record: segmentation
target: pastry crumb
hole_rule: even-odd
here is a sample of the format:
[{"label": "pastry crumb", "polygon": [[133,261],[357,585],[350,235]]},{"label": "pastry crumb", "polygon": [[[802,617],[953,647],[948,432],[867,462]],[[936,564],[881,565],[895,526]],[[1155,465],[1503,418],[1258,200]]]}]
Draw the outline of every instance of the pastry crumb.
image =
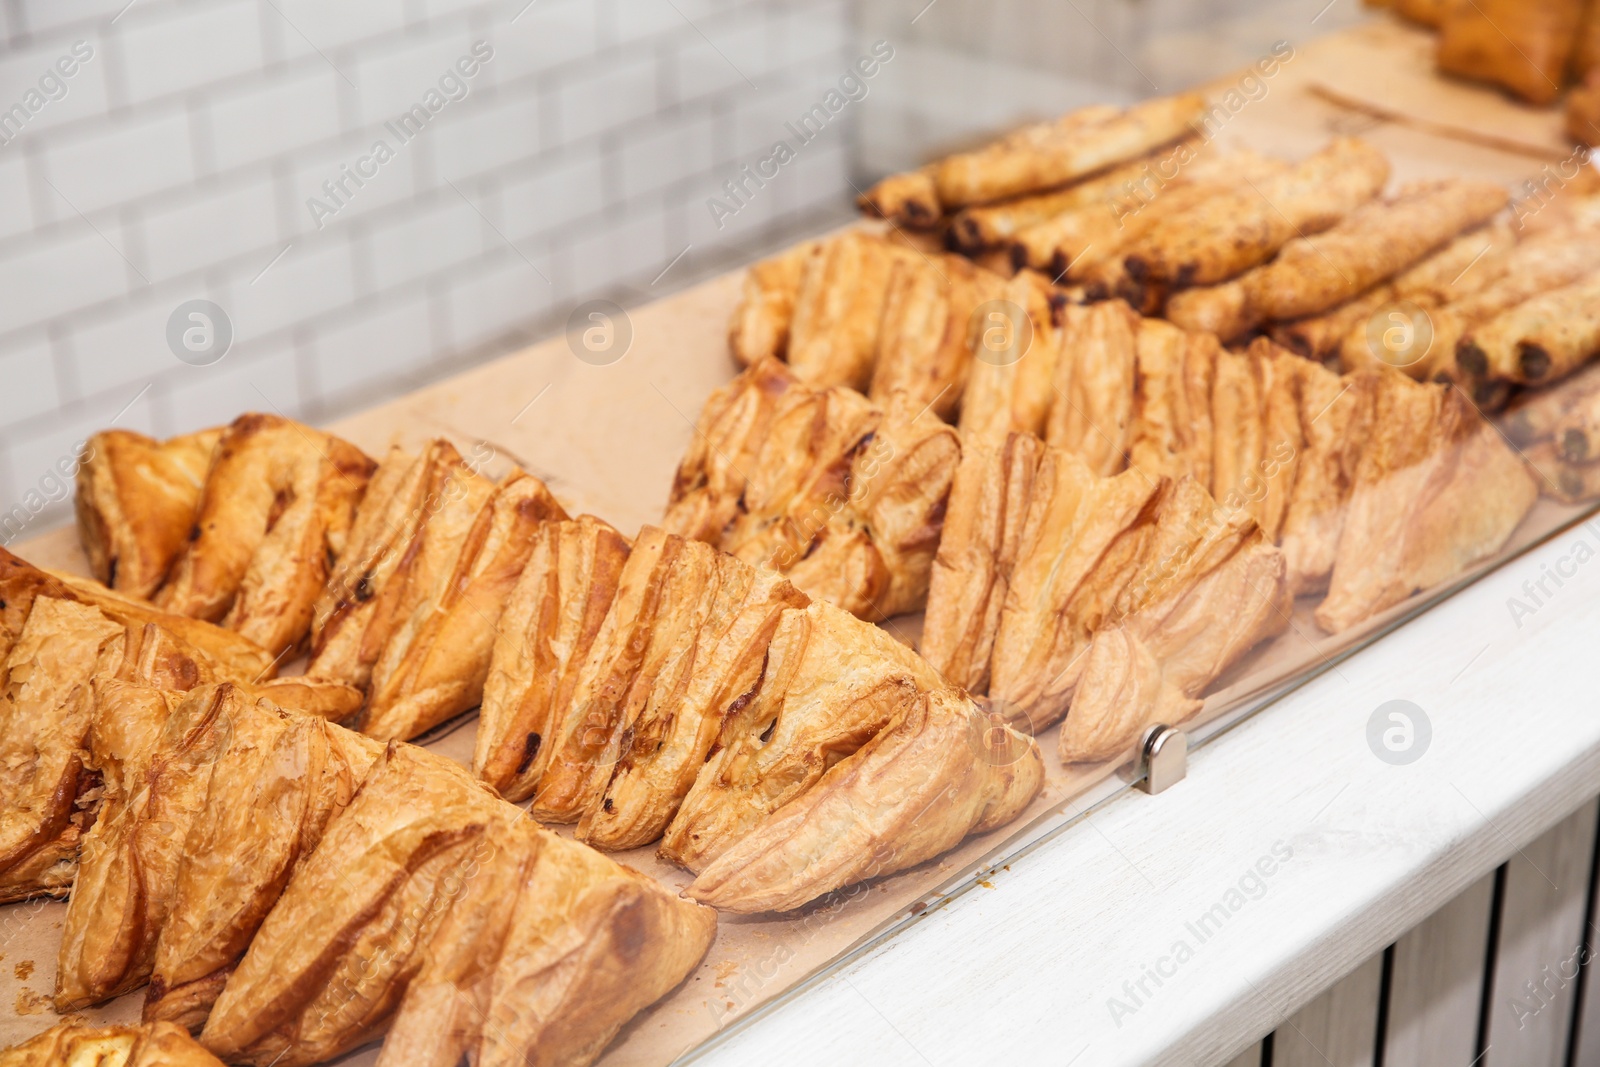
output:
[{"label": "pastry crumb", "polygon": [[15,965],[13,969],[16,979],[20,981],[25,981],[31,977],[35,966],[34,961],[30,960],[23,960]]}]

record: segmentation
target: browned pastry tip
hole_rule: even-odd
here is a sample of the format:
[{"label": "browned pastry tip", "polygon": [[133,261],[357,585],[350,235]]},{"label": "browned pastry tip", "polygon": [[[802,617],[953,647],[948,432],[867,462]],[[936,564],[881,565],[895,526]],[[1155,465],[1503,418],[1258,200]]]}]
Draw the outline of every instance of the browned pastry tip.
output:
[{"label": "browned pastry tip", "polygon": [[74,500],[79,536],[93,575],[106,585],[134,596],[148,598],[156,592],[187,542],[220,429],[211,429],[161,442],[127,430],[106,430],[89,437],[76,477],[77,491]]},{"label": "browned pastry tip", "polygon": [[114,1026],[95,1027],[67,1019],[27,1042],[0,1051],[0,1067],[91,1067],[222,1067],[222,1063],[201,1046],[183,1028],[164,1021],[137,1026]]},{"label": "browned pastry tip", "polygon": [[937,187],[932,169],[926,169],[890,175],[876,183],[858,198],[858,205],[864,213],[914,229],[927,229],[937,225],[943,213]]},{"label": "browned pastry tip", "polygon": [[729,348],[739,362],[748,366],[768,357],[784,358],[787,352],[795,302],[807,261],[819,251],[822,242],[808,240],[776,256],[755,263],[746,271],[740,301],[729,324]]},{"label": "browned pastry tip", "polygon": [[923,694],[864,746],[829,769],[814,785],[766,818],[712,861],[686,891],[691,898],[734,913],[789,912],[844,886],[904,870],[952,848],[969,834],[991,829],[1015,818],[1036,795],[1043,782],[1043,761],[1033,740],[989,720],[963,691],[945,688]]}]

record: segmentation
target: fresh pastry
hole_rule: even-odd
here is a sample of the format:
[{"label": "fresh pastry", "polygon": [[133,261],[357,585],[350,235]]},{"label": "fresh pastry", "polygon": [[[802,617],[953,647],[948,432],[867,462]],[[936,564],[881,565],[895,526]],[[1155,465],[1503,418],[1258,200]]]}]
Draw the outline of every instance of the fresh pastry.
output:
[{"label": "fresh pastry", "polygon": [[540,830],[449,761],[395,742],[380,759],[350,806],[330,824],[315,852],[302,863],[224,989],[200,1037],[204,1045],[231,1063],[296,1067],[332,1058],[396,1026],[396,1044],[383,1063],[454,1064],[465,1051],[479,1064],[558,1063],[588,1064],[632,1015],[677,984],[700,959],[714,935],[715,915],[583,847]]},{"label": "fresh pastry", "polygon": [[929,167],[916,171],[891,175],[874,185],[858,198],[858,204],[864,213],[915,229],[927,229],[937,224],[943,213],[939,198],[934,171]]},{"label": "fresh pastry", "polygon": [[0,904],[40,896],[66,897],[74,880],[80,842],[94,815],[78,803],[92,782],[81,749],[91,721],[90,679],[119,669],[125,646],[125,628],[89,605],[39,595],[0,669],[0,874]]},{"label": "fresh pastry", "polygon": [[169,1067],[222,1067],[222,1063],[208,1052],[180,1027],[161,1022],[140,1026],[114,1026],[96,1027],[68,1020],[24,1043],[0,1052],[0,1067]]},{"label": "fresh pastry", "polygon": [[342,552],[352,519],[375,464],[356,448],[332,436],[276,416],[253,414],[241,416],[223,432],[207,479],[190,540],[156,599],[165,610],[220,624],[239,633],[278,656],[297,646],[310,629],[313,605],[329,575],[330,561]]},{"label": "fresh pastry", "polygon": [[1500,549],[1539,495],[1532,475],[1495,430],[1484,421],[1460,391],[1449,386],[1417,384],[1398,372],[1381,371],[1375,389],[1370,433],[1357,468],[1326,597],[1315,613],[1319,627],[1336,634],[1460,573]]},{"label": "fresh pastry", "polygon": [[951,156],[937,163],[934,171],[939,200],[946,209],[1042,191],[1146,154],[1157,147],[1188,135],[1204,112],[1205,100],[1199,93],[1188,93],[1149,101],[1123,111],[1103,106],[1084,108],[1055,120],[1025,128],[977,151]]},{"label": "fresh pastry", "polygon": [[777,569],[808,595],[828,600],[863,618],[879,619],[922,607],[949,485],[960,452],[957,433],[934,417],[895,407],[887,414],[856,392],[842,387],[815,390],[797,381],[772,360],[748,368],[735,382],[711,397],[697,425],[697,444],[680,463],[663,526],[669,532],[705,539],[749,563]]},{"label": "fresh pastry", "polygon": [[1533,4],[1522,0],[1473,0],[1469,3],[1438,3],[1444,8],[1436,60],[1441,71],[1494,82],[1536,106],[1553,103],[1562,91],[1568,63],[1576,44],[1584,0],[1543,0]]},{"label": "fresh pastry", "polygon": [[493,492],[493,483],[470,466],[449,441],[434,438],[417,457],[393,448],[377,469],[351,529],[347,548],[314,605],[308,674],[349,684],[365,690],[371,682],[372,670],[383,650],[450,570],[480,508]]},{"label": "fresh pastry", "polygon": [[[375,664],[362,732],[380,739],[408,739],[480,703],[500,615],[532,549],[534,532],[543,524],[568,517],[541,480],[520,471],[512,471],[475,513],[448,568],[421,567],[410,576],[422,594],[410,616],[392,633]],[[424,527],[422,560],[428,562],[430,533],[441,517],[437,515]]]},{"label": "fresh pastry", "polygon": [[187,544],[198,508],[202,489],[221,430],[213,429],[160,442],[131,431],[109,430],[90,436],[76,478],[75,508],[80,539],[93,575],[108,586],[134,596],[148,598],[162,585],[173,562]]},{"label": "fresh pastry", "polygon": [[822,248],[822,242],[808,241],[799,244],[778,255],[752,265],[745,275],[741,299],[729,327],[729,347],[734,356],[747,367],[767,357],[784,358],[787,352],[795,301],[807,263]]},{"label": "fresh pastry", "polygon": [[1180,724],[1201,708],[1201,695],[1224,671],[1259,642],[1284,631],[1290,618],[1283,556],[1244,512],[1221,507],[1192,479],[1172,481],[1159,502],[1137,575],[1120,599],[1118,621],[1095,631],[1083,659],[1071,704],[1059,736],[1059,752],[1064,763],[1100,761],[1130,753],[1149,724]]},{"label": "fresh pastry", "polygon": [[709,760],[705,762],[661,842],[661,856],[697,872],[772,813],[813,786],[828,769],[857,750],[926,693],[943,685],[935,669],[885,631],[856,619],[823,601],[785,610],[766,653],[765,666],[751,699],[735,706],[723,720]]},{"label": "fresh pastry", "polygon": [[1023,811],[1043,784],[1043,761],[1032,739],[990,722],[961,690],[945,688],[924,693],[865,745],[827,770],[818,781],[729,845],[697,877],[686,892],[694,899],[734,913],[791,911],[844,886],[901,871],[945,852],[967,836],[1004,825]]},{"label": "fresh pastry", "polygon": [[1227,359],[1213,334],[1188,333],[1154,318],[1139,322],[1128,456],[1129,464],[1152,474],[1174,477],[1189,475],[1203,485],[1210,486],[1213,478],[1213,382],[1219,373],[1219,363]]},{"label": "fresh pastry", "polygon": [[1114,300],[1083,307],[1068,306],[1065,310],[1055,384],[1056,401],[1049,414],[1046,435],[1048,445],[1076,454],[1095,474],[1112,475],[1124,469],[1131,437],[1140,316],[1121,301]]},{"label": "fresh pastry", "polygon": [[615,595],[629,548],[628,540],[603,521],[584,515],[575,520],[544,523],[535,530],[528,560],[506,604],[492,652],[477,731],[473,772],[508,800],[521,801],[534,795],[546,761],[540,759],[560,715],[571,705],[575,686]]},{"label": "fresh pastry", "polygon": [[1091,287],[1141,306],[1150,287],[1212,286],[1264,262],[1292,239],[1327,229],[1378,194],[1389,176],[1389,164],[1381,152],[1359,140],[1342,137],[1281,175],[1259,183],[1247,181],[1228,195],[1207,198],[1191,210],[1129,245],[1089,276]]},{"label": "fresh pastry", "polygon": [[1020,549],[1024,521],[1043,447],[1037,437],[1016,431],[997,441],[965,440],[960,464],[954,478],[946,518],[933,567],[920,647],[923,658],[949,682],[975,693],[987,692],[992,650]]},{"label": "fresh pastry", "polygon": [[925,258],[903,258],[892,268],[883,303],[877,354],[867,396],[882,408],[898,396],[913,417],[925,410],[948,420],[960,404],[973,360],[974,335],[991,326],[986,322],[974,328],[973,315],[979,308],[1001,299],[1007,287],[1004,278],[954,255]]},{"label": "fresh pastry", "polygon": [[805,259],[794,298],[786,356],[795,377],[817,387],[841,385],[864,391],[871,380],[878,349],[883,306],[894,265],[903,261],[920,261],[921,254],[861,231],[851,231],[825,242],[817,252]]},{"label": "fresh pastry", "polygon": [[976,324],[970,342],[975,354],[960,401],[959,428],[964,442],[982,438],[998,439],[1015,430],[1042,436],[1054,397],[1053,386],[1061,342],[1058,321],[1065,311],[1067,293],[1051,285],[1043,275],[1023,269],[1006,284],[1001,304],[989,309],[985,321]]},{"label": "fresh pastry", "polygon": [[1331,573],[1348,500],[1364,442],[1370,433],[1371,401],[1376,379],[1372,373],[1339,376],[1313,361],[1301,360],[1293,364],[1299,373],[1299,417],[1302,446],[1279,539],[1285,558],[1288,586],[1293,596],[1324,592]]},{"label": "fresh pastry", "polygon": [[1323,313],[1421,261],[1466,230],[1484,223],[1505,206],[1508,198],[1503,186],[1485,182],[1447,180],[1404,186],[1393,198],[1376,201],[1354,210],[1326,232],[1285,242],[1275,260],[1224,284],[1213,284],[1174,295],[1167,306],[1167,317],[1186,329],[1211,331],[1228,340],[1243,335],[1264,322],[1290,320]]},{"label": "fresh pastry", "polygon": [[1459,343],[1458,358],[1464,366],[1479,369],[1488,379],[1535,385],[1553,381],[1574,371],[1600,353],[1600,273],[1595,273],[1576,283],[1533,297],[1472,329]]},{"label": "fresh pastry", "polygon": [[1213,428],[1213,455],[1209,487],[1217,502],[1232,510],[1244,509],[1253,516],[1270,543],[1276,543],[1282,529],[1304,444],[1301,429],[1298,367],[1303,361],[1261,337],[1245,353],[1220,352],[1217,357],[1210,423]]}]

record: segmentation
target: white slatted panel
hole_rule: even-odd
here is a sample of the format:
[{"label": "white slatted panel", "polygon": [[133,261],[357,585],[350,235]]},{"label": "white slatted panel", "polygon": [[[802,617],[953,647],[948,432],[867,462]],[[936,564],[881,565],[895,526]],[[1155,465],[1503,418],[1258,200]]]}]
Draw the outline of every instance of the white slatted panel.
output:
[{"label": "white slatted panel", "polygon": [[1473,885],[1395,944],[1384,1062],[1386,1067],[1432,1067],[1436,1064],[1467,1065],[1477,1057],[1476,1043],[1495,879],[1493,873]]},{"label": "white slatted panel", "polygon": [[1382,976],[1382,953],[1367,961],[1276,1029],[1274,1039],[1273,1067],[1372,1067],[1376,1042],[1377,1019]]},{"label": "white slatted panel", "polygon": [[[1580,1021],[1578,1025],[1576,1053],[1571,1062],[1576,1067],[1600,1067],[1600,970],[1596,969],[1594,956],[1600,944],[1600,938],[1591,924],[1588,937],[1590,952],[1585,964],[1587,972],[1585,979]],[[1600,924],[1600,879],[1594,879],[1591,888],[1590,914],[1595,917],[1590,922]]]},{"label": "white slatted panel", "polygon": [[1576,974],[1587,900],[1596,821],[1596,803],[1591,801],[1508,860],[1499,945],[1488,1014],[1487,1050],[1483,1067],[1563,1067],[1576,992]]}]

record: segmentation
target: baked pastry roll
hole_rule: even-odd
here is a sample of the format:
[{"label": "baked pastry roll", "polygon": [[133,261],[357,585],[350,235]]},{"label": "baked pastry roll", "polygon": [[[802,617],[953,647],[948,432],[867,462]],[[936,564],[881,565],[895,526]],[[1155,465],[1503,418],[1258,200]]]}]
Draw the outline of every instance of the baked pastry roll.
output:
[{"label": "baked pastry roll", "polygon": [[616,593],[629,548],[628,540],[605,522],[584,514],[575,520],[544,523],[534,531],[532,548],[522,573],[505,606],[484,689],[473,762],[473,772],[508,800],[521,802],[535,793],[545,763],[538,759],[560,716],[571,704],[577,682]]},{"label": "baked pastry roll", "polygon": [[891,175],[879,181],[858,198],[858,205],[864,213],[915,229],[927,229],[936,226],[943,214],[933,167],[921,170]]},{"label": "baked pastry roll", "polygon": [[725,848],[699,875],[686,891],[692,899],[735,913],[791,911],[843,886],[901,871],[945,852],[971,833],[980,833],[1005,824],[1023,811],[1042,785],[1044,763],[1032,739],[991,723],[962,691],[946,688],[924,693],[865,745],[829,769],[814,785],[769,815],[752,830]]},{"label": "baked pastry roll", "polygon": [[[362,732],[380,739],[409,739],[480,703],[500,615],[532,549],[534,532],[544,523],[568,518],[542,480],[515,470],[500,483],[472,517],[448,569],[423,566],[411,575],[420,595],[417,606],[391,635],[374,667]],[[427,562],[430,536],[438,514],[424,528],[422,558]]]},{"label": "baked pastry roll", "polygon": [[1138,327],[1132,419],[1128,450],[1129,464],[1154,475],[1191,476],[1202,485],[1211,485],[1213,458],[1213,381],[1223,354],[1214,335],[1190,334],[1158,319],[1142,319]]},{"label": "baked pastry roll", "polygon": [[1566,132],[1573,141],[1591,148],[1600,143],[1600,17],[1591,16],[1590,21],[1596,27],[1589,35],[1596,41],[1591,47],[1595,56],[1586,79],[1570,93],[1566,107]]},{"label": "baked pastry roll", "polygon": [[1450,5],[1441,23],[1437,60],[1440,71],[1494,82],[1532,104],[1545,105],[1554,102],[1562,91],[1568,62],[1572,55],[1582,13],[1583,0],[1543,0],[1533,4],[1523,0],[1474,0]]},{"label": "baked pastry roll", "polygon": [[708,540],[749,563],[777,569],[810,596],[826,599],[863,618],[878,619],[922,607],[950,481],[960,454],[956,432],[931,416],[906,412],[897,404],[887,414],[857,392],[841,387],[813,389],[795,380],[775,361],[763,361],[711,398],[696,430],[705,447],[694,446],[679,466],[663,527],[670,532]]},{"label": "baked pastry roll", "polygon": [[1042,457],[1034,482],[990,660],[988,708],[1009,723],[1027,723],[1035,734],[1066,714],[1091,635],[1117,619],[1124,590],[1137,574],[1152,515],[1169,482],[1134,468],[1110,478],[1099,477],[1072,453],[1049,447]]},{"label": "baked pastry roll", "polygon": [[240,417],[223,432],[203,492],[190,541],[156,599],[168,611],[222,624],[279,656],[297,646],[310,629],[313,606],[345,541],[353,516],[375,464],[368,457],[342,440],[276,416],[252,413]]},{"label": "baked pastry roll", "polygon": [[986,323],[974,328],[973,315],[981,305],[1001,298],[1007,285],[1000,276],[952,254],[931,258],[903,259],[892,268],[882,308],[878,350],[867,396],[882,408],[897,398],[906,406],[910,418],[926,410],[948,421],[961,401],[973,360],[974,344],[980,342]]},{"label": "baked pastry roll", "polygon": [[1140,316],[1120,300],[1080,307],[1065,307],[1055,381],[1056,399],[1048,417],[1046,443],[1079,456],[1093,473],[1110,476],[1124,469],[1131,431]]},{"label": "baked pastry roll", "polygon": [[795,301],[807,263],[821,248],[823,242],[809,241],[797,245],[778,255],[752,265],[745,274],[741,300],[729,325],[729,348],[738,361],[747,366],[769,357],[783,358],[787,352]]},{"label": "baked pastry roll", "polygon": [[1555,380],[1569,374],[1600,353],[1600,274],[1594,274],[1576,283],[1534,297],[1472,329],[1459,343],[1458,357],[1464,367],[1482,368],[1487,379],[1525,384],[1538,384]]},{"label": "baked pastry roll", "polygon": [[22,1044],[0,1052],[0,1067],[202,1067],[222,1067],[222,1063],[209,1053],[182,1028],[163,1022],[137,1026],[94,1027],[71,1021],[63,1021],[44,1033]]},{"label": "baked pastry roll", "polygon": [[1331,573],[1347,503],[1364,443],[1370,432],[1372,394],[1376,378],[1370,373],[1339,376],[1310,360],[1297,360],[1293,365],[1299,375],[1299,420],[1303,444],[1278,540],[1285,557],[1288,589],[1292,595],[1323,592]]},{"label": "baked pastry roll", "polygon": [[417,457],[393,448],[377,469],[351,529],[347,548],[314,605],[308,675],[347,683],[364,690],[370,685],[373,667],[390,640],[420,606],[430,577],[437,583],[450,570],[472,520],[493,491],[493,483],[469,466],[450,442],[434,438]]},{"label": "baked pastry roll", "polygon": [[1358,465],[1326,597],[1316,612],[1316,623],[1329,633],[1338,633],[1404,600],[1417,591],[1438,585],[1499,550],[1535,501],[1539,491],[1526,467],[1460,391],[1447,385],[1421,385],[1396,372],[1381,372],[1376,383],[1370,432]]},{"label": "baked pastry roll", "polygon": [[1149,724],[1180,724],[1201,708],[1201,694],[1231,665],[1262,640],[1285,630],[1289,619],[1283,555],[1263,535],[1253,520],[1242,512],[1221,508],[1200,485],[1187,478],[1170,483],[1160,500],[1137,573],[1118,603],[1119,620],[1093,633],[1059,740],[1059,754],[1065,763],[1105,760],[1129,753]]},{"label": "baked pastry roll", "polygon": [[203,486],[221,429],[211,429],[160,442],[129,430],[105,430],[90,437],[76,477],[75,509],[80,540],[94,576],[110,587],[137,597],[150,598],[164,581],[173,562],[186,546],[196,515]]},{"label": "baked pastry roll", "polygon": [[1124,111],[1102,106],[1084,108],[1049,122],[1029,126],[976,151],[950,156],[934,166],[939,202],[948,209],[1041,191],[1145,154],[1156,147],[1188,135],[1205,110],[1205,98],[1196,92],[1143,102]]},{"label": "baked pastry roll", "polygon": [[765,667],[751,699],[733,708],[723,721],[716,742],[661,842],[661,856],[697,872],[773,812],[814,785],[829,768],[856,751],[927,692],[944,684],[930,665],[882,629],[859,620],[822,601],[804,607],[785,610],[766,653]]},{"label": "baked pastry roll", "polygon": [[1441,248],[1465,230],[1482,224],[1506,205],[1508,198],[1503,186],[1485,182],[1445,180],[1405,186],[1393,197],[1354,210],[1325,232],[1284,242],[1276,259],[1229,282],[1175,294],[1167,305],[1167,317],[1186,329],[1211,331],[1226,339],[1238,338],[1264,322],[1290,320],[1321,313],[1355,297]]},{"label": "baked pastry roll", "polygon": [[[1145,306],[1149,289],[1215,285],[1262,263],[1294,238],[1327,229],[1379,193],[1389,177],[1389,164],[1381,152],[1356,138],[1339,138],[1283,174],[1257,183],[1249,180],[1229,195],[1208,197],[1183,214],[1139,238],[1090,275],[1091,288],[1128,299],[1134,306]],[[1175,319],[1188,328],[1210,328]]]},{"label": "baked pastry roll", "polygon": [[[1055,395],[1052,389],[1061,342],[1057,323],[1067,304],[1067,295],[1035,271],[1023,270],[1007,283],[1002,297],[1011,309],[993,309],[985,322],[974,324],[979,332],[972,339],[975,354],[960,401],[959,429],[965,442],[978,438],[1000,438],[1015,430],[1041,436]],[[996,312],[1006,321],[994,321]]]},{"label": "baked pastry roll", "polygon": [[728,710],[755,689],[770,639],[784,608],[803,606],[808,600],[774,571],[749,566],[705,544],[646,527],[621,570],[618,590],[567,703],[553,727],[551,747],[532,810],[536,816],[564,822],[579,818],[578,838],[607,849],[633,848],[659,838],[704,763]]},{"label": "baked pastry roll", "polygon": [[965,440],[932,572],[920,646],[921,654],[935,670],[952,684],[976,693],[986,692],[989,681],[990,660],[1004,605],[1020,550],[1023,528],[1043,447],[1034,435],[1013,432],[997,442]]},{"label": "baked pastry roll", "polygon": [[33,601],[27,620],[5,658],[0,686],[0,861],[0,904],[40,896],[66,897],[75,876],[80,841],[94,819],[78,802],[93,784],[81,752],[91,715],[90,682],[95,675],[118,670],[125,650],[125,628],[90,606],[41,595]]},{"label": "baked pastry roll", "polygon": [[861,231],[850,231],[825,242],[817,252],[805,260],[794,301],[786,359],[796,378],[819,387],[842,385],[864,391],[871,380],[878,350],[883,307],[893,268],[900,261],[920,261],[921,254]]}]

